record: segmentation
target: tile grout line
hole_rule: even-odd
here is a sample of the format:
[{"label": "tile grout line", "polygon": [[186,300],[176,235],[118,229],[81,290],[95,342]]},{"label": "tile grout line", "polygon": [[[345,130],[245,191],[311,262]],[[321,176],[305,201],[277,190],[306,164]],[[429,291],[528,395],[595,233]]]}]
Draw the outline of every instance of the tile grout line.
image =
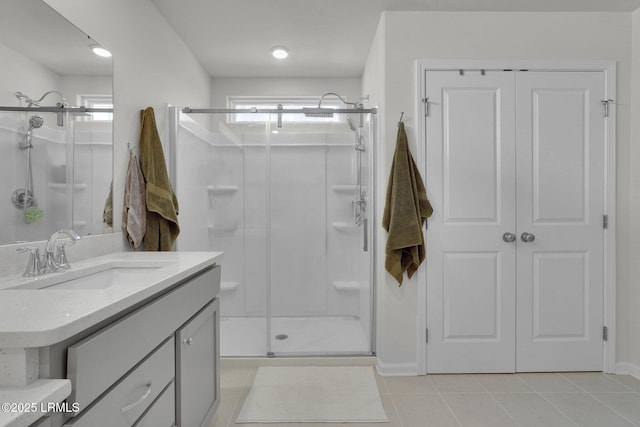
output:
[{"label": "tile grout line", "polygon": [[454,419],[458,424],[461,427],[463,427],[462,423],[458,418],[455,413],[446,400],[442,395],[442,394],[435,384],[434,385],[436,388],[438,397],[442,400],[446,407],[447,407],[454,418]]},{"label": "tile grout line", "polygon": [[613,412],[618,415],[625,420],[629,422],[634,426],[638,426],[638,424],[637,424],[622,414],[617,411],[617,410],[610,406],[605,402],[604,402],[592,393],[587,393],[587,394]]},{"label": "tile grout line", "polygon": [[[554,408],[569,421],[578,427],[579,427],[579,424],[575,421],[566,413],[543,395],[543,392],[540,392],[534,389],[534,392],[537,394],[547,403],[553,408]],[[555,374],[568,381],[569,381],[569,383],[573,384],[573,382],[556,372]],[[579,392],[584,394],[584,391]],[[578,389],[582,390],[579,386]],[[533,389],[532,385],[530,387]],[[524,379],[522,379],[525,383]],[[576,392],[576,394],[580,394],[578,393]],[[562,392],[557,392],[560,393]]]},{"label": "tile grout line", "polygon": [[249,381],[250,376],[251,378],[252,369],[256,369],[256,373],[258,368],[254,368],[250,369],[247,369],[247,373],[243,382],[242,389],[238,398],[232,408],[229,419],[228,419],[226,427],[230,427],[236,424],[234,417],[237,409],[239,405],[243,404],[250,391],[252,383],[248,385]]}]

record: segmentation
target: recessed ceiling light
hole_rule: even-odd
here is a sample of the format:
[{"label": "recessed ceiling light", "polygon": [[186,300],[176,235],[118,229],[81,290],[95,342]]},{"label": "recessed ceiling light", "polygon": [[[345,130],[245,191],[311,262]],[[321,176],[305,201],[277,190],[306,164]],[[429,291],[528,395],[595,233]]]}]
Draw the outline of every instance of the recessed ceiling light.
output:
[{"label": "recessed ceiling light", "polygon": [[284,47],[280,46],[276,46],[271,49],[272,54],[275,58],[280,59],[284,59],[288,57],[289,53],[288,49]]},{"label": "recessed ceiling light", "polygon": [[112,56],[111,52],[97,44],[94,43],[89,45],[89,47],[93,52],[95,54],[102,57],[110,57]]}]

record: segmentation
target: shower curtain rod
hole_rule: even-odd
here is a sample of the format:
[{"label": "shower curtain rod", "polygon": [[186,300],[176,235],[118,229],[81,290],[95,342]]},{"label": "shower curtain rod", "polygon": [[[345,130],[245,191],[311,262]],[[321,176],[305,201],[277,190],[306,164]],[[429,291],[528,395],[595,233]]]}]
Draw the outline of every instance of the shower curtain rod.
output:
[{"label": "shower curtain rod", "polygon": [[56,106],[48,107],[8,107],[0,106],[0,111],[25,112],[45,112],[62,113],[66,112],[75,113],[92,113],[97,112],[112,113],[114,108],[100,108],[78,107],[54,107]]},{"label": "shower curtain rod", "polygon": [[183,113],[191,114],[204,113],[224,113],[228,114],[263,113],[279,114],[284,113],[305,113],[309,114],[334,113],[349,113],[353,114],[358,113],[366,113],[377,114],[377,108],[361,109],[344,109],[322,108],[308,108],[286,109],[263,109],[259,108],[241,109],[193,109],[189,107],[182,108]]}]

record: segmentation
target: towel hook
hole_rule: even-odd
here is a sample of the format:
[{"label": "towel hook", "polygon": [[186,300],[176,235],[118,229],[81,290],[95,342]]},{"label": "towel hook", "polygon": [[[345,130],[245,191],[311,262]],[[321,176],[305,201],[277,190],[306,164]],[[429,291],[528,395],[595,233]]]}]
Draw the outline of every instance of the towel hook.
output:
[{"label": "towel hook", "polygon": [[403,117],[404,113],[405,112],[401,112],[401,114],[400,118],[398,122],[398,124],[399,126],[402,122]]}]

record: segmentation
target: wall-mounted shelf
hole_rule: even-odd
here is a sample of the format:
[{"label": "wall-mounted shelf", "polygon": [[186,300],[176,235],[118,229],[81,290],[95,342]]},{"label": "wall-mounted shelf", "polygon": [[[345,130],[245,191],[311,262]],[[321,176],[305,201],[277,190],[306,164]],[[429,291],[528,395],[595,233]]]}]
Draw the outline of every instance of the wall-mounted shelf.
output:
[{"label": "wall-mounted shelf", "polygon": [[356,190],[356,185],[347,184],[345,185],[332,185],[331,189],[336,193],[343,194],[355,194]]},{"label": "wall-mounted shelf", "polygon": [[[67,183],[55,183],[51,182],[47,184],[48,188],[53,189],[51,190],[65,191],[67,187]],[[88,186],[87,184],[83,183],[78,183],[73,185],[74,191],[86,190],[85,189],[89,187]]]},{"label": "wall-mounted shelf", "polygon": [[357,231],[358,227],[355,223],[349,222],[332,222],[331,225],[333,228],[340,232],[353,233]]},{"label": "wall-mounted shelf", "polygon": [[352,292],[356,291],[360,291],[360,285],[358,282],[354,281],[333,281],[332,284],[334,288],[340,291],[348,291]]},{"label": "wall-mounted shelf", "polygon": [[223,292],[228,293],[236,291],[239,285],[239,282],[235,281],[222,281],[220,287],[220,291]]},{"label": "wall-mounted shelf", "polygon": [[209,233],[220,235],[231,234],[237,231],[238,229],[238,224],[228,227],[217,227],[209,226],[208,229]]},{"label": "wall-mounted shelf", "polygon": [[235,185],[209,185],[211,186],[207,186],[207,190],[213,195],[228,195],[236,193],[238,191],[239,187]]}]

